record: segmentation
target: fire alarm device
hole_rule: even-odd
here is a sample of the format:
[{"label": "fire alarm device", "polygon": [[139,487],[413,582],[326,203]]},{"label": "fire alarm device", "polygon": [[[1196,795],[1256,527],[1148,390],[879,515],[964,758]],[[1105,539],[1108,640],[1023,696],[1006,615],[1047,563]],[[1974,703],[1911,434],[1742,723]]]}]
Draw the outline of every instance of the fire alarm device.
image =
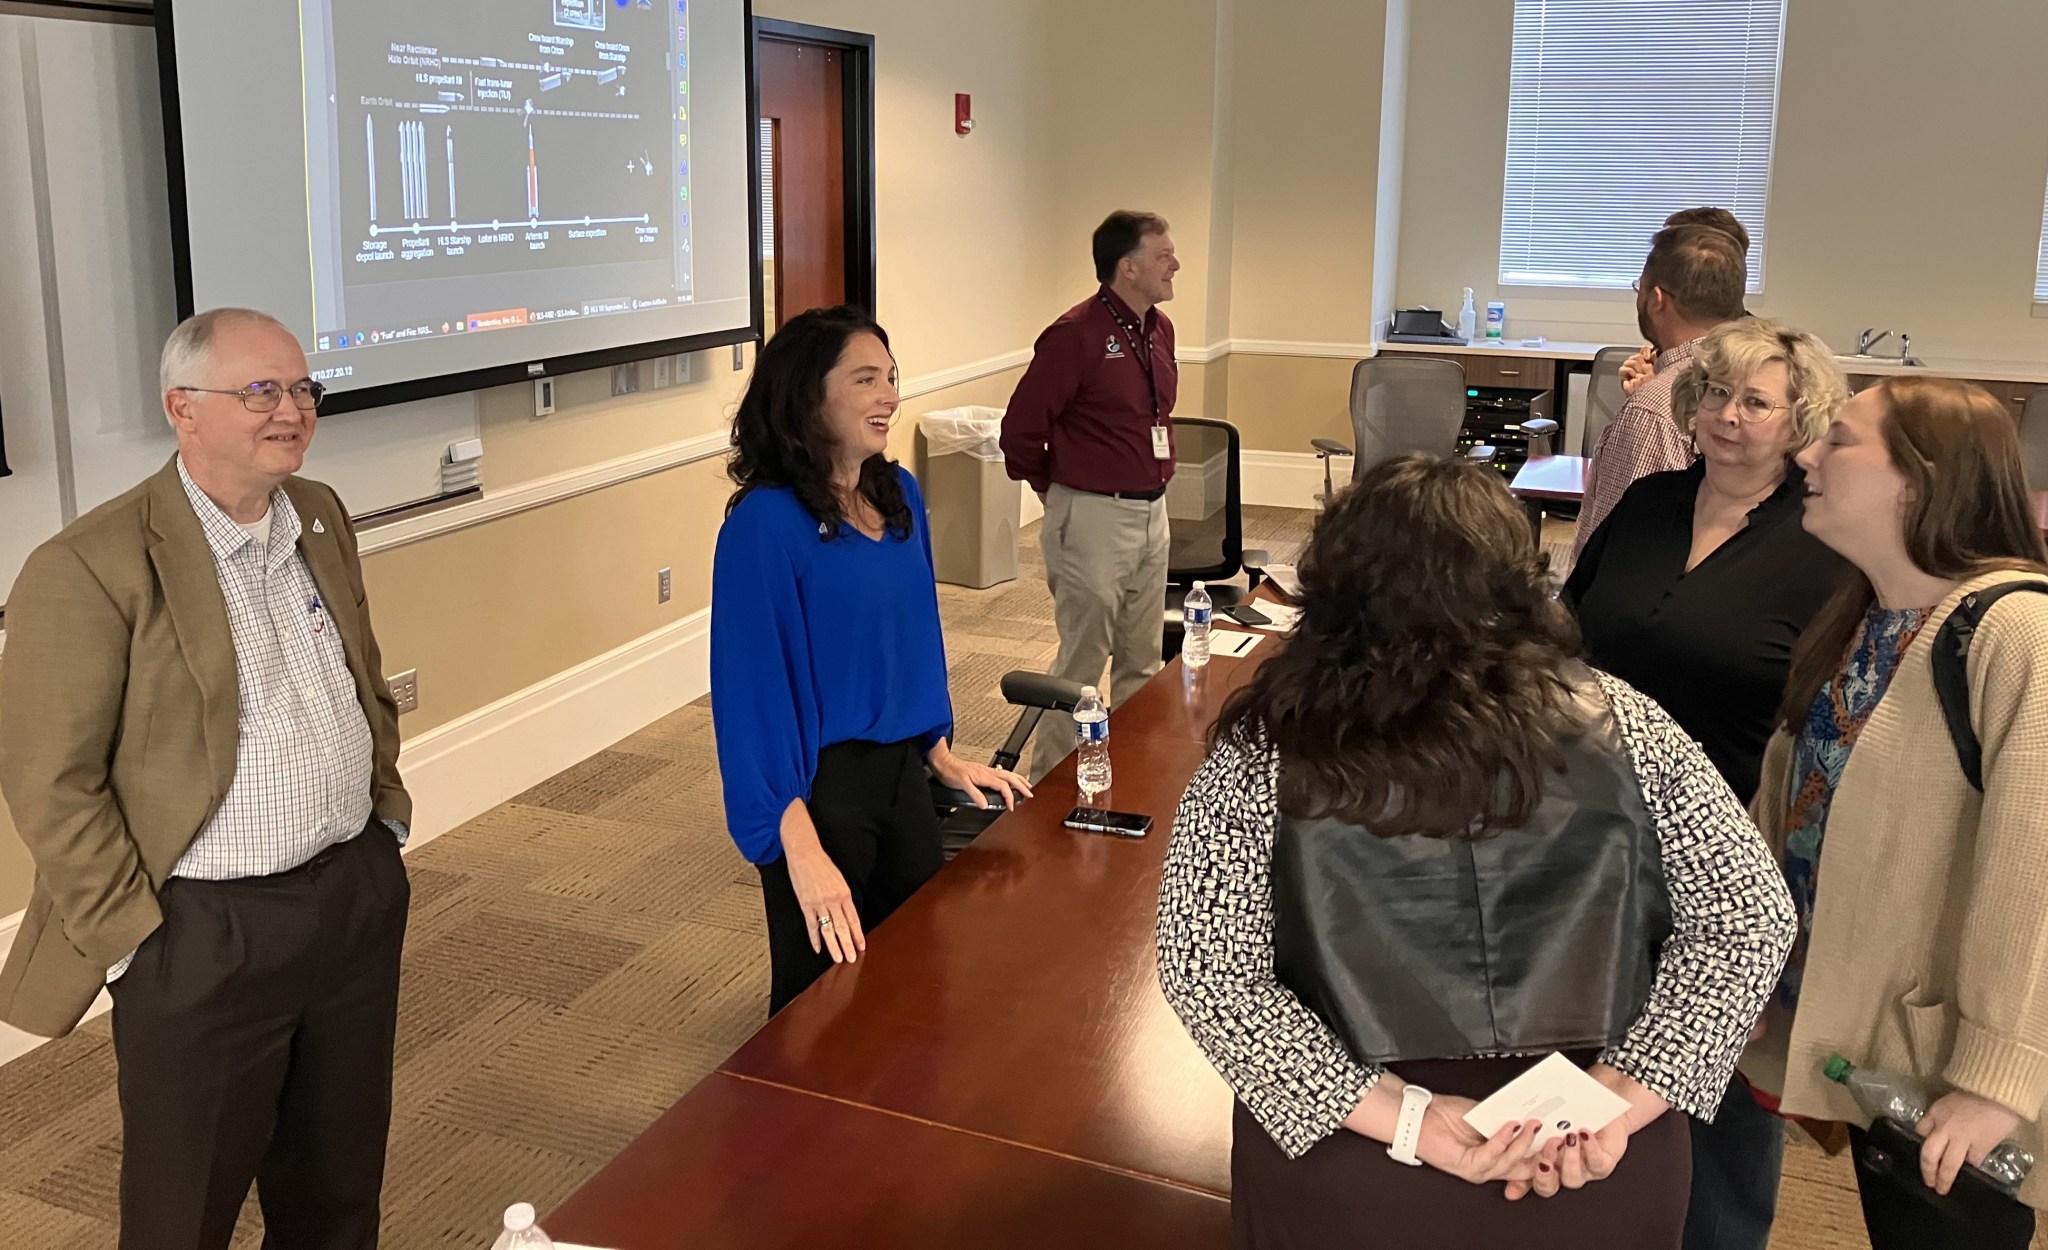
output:
[{"label": "fire alarm device", "polygon": [[955,95],[955,133],[963,136],[970,134],[974,126],[970,94],[960,93]]}]

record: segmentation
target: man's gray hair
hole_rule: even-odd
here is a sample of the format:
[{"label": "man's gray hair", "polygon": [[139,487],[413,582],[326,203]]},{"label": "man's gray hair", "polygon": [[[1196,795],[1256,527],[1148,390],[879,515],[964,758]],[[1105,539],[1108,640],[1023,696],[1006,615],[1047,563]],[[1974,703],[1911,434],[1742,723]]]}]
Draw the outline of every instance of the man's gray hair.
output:
[{"label": "man's gray hair", "polygon": [[292,332],[272,315],[254,309],[225,307],[198,313],[178,325],[166,340],[160,359],[160,391],[166,393],[177,387],[198,385],[204,379],[216,333],[224,326],[249,323],[271,326],[288,335]]}]

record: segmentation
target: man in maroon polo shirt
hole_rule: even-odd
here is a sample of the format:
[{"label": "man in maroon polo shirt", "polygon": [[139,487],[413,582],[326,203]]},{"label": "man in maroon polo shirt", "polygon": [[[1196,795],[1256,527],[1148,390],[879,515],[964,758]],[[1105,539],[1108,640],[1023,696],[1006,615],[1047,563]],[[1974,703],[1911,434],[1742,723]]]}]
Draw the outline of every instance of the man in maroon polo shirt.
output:
[{"label": "man in maroon polo shirt", "polygon": [[[1163,495],[1175,467],[1171,415],[1177,393],[1174,329],[1158,305],[1172,298],[1177,262],[1166,222],[1155,214],[1117,211],[1094,231],[1092,251],[1100,289],[1057,319],[1038,337],[1032,361],[1010,401],[1000,435],[1010,477],[1027,482],[1045,503],[1042,542],[1060,642],[1053,675],[1099,685],[1105,664],[1111,664],[1110,698],[1126,699],[1161,667],[1164,595],[1168,564],[1168,526]],[[1071,718],[1050,713],[1042,720],[1030,772],[1035,781],[1074,745]]]}]

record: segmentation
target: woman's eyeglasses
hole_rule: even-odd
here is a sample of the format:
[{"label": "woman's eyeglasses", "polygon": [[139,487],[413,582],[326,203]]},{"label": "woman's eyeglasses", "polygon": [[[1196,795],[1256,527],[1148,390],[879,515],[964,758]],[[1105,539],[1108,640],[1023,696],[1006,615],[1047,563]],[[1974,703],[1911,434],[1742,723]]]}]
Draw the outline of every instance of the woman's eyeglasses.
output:
[{"label": "woman's eyeglasses", "polygon": [[[1736,411],[1740,420],[1749,423],[1757,423],[1767,420],[1780,409],[1790,410],[1791,404],[1774,404],[1762,395],[1751,393],[1742,396],[1736,404]],[[1736,397],[1730,388],[1717,383],[1708,382],[1703,388],[1697,406],[1700,411],[1720,414]]]}]

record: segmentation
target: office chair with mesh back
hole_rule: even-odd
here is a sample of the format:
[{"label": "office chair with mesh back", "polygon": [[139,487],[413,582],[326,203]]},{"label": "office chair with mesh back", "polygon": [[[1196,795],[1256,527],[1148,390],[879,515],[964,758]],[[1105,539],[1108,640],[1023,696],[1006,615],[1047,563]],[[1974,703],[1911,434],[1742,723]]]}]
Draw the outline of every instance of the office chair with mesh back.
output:
[{"label": "office chair with mesh back", "polygon": [[1617,416],[1627,397],[1620,380],[1620,366],[1640,349],[1632,347],[1610,346],[1601,349],[1594,358],[1587,391],[1587,407],[1580,453],[1588,457],[1592,456],[1607,425]]},{"label": "office chair with mesh back", "polygon": [[2048,386],[2035,388],[2028,396],[2019,420],[2019,437],[2025,476],[2029,491],[2048,491]]},{"label": "office chair with mesh back", "polygon": [[[1239,431],[1227,421],[1191,417],[1174,419],[1176,466],[1166,494],[1170,541],[1168,583],[1163,609],[1165,626],[1161,658],[1170,660],[1179,653],[1183,629],[1184,598],[1195,580],[1202,580],[1217,610],[1237,605],[1257,586],[1270,559],[1266,551],[1242,547],[1241,446]],[[1242,571],[1249,576],[1246,587],[1227,584]]]},{"label": "office chair with mesh back", "polygon": [[[1071,713],[1081,698],[1082,684],[1030,671],[1011,671],[1000,680],[1005,702],[1023,709],[1003,745],[994,754],[990,763],[998,769],[1015,770],[1042,717],[1047,710]],[[943,855],[948,862],[1006,812],[1001,795],[984,792],[988,807],[977,806],[968,792],[949,788],[928,775],[930,791],[939,818]]]},{"label": "office chair with mesh back", "polygon": [[[1334,491],[1330,459],[1336,456],[1352,457],[1351,480],[1356,480],[1364,471],[1388,459],[1415,451],[1447,456],[1458,454],[1458,438],[1466,416],[1466,379],[1461,365],[1441,359],[1388,354],[1361,360],[1353,370],[1350,406],[1355,448],[1333,439],[1315,438],[1310,444],[1324,464],[1325,490],[1319,502],[1327,503]],[[1477,461],[1492,461],[1496,449],[1483,445],[1469,449],[1464,455]],[[1525,424],[1526,431],[1535,435],[1555,429],[1555,423],[1539,418]]]}]

